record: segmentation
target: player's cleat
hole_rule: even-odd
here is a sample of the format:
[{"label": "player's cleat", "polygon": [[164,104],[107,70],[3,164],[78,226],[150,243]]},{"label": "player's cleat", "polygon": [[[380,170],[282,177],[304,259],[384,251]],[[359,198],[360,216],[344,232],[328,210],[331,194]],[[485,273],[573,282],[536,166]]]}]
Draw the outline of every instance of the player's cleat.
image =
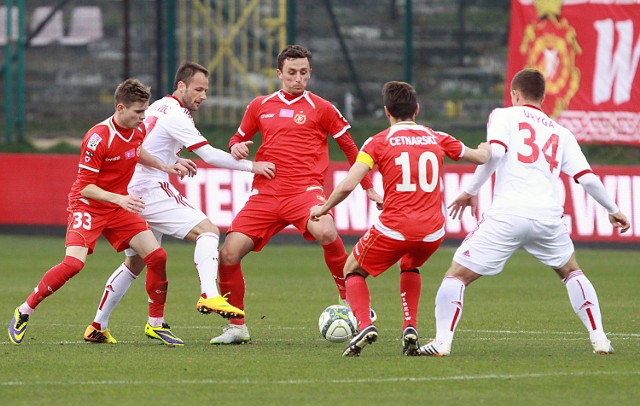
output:
[{"label": "player's cleat", "polygon": [[[370,314],[371,322],[374,323],[377,321],[377,314],[371,307],[370,310]],[[347,300],[339,297],[338,304],[344,306],[351,308]]]},{"label": "player's cleat", "polygon": [[152,327],[147,321],[145,328],[145,335],[151,338],[160,340],[164,344],[170,346],[183,346],[185,343],[171,332],[170,327],[167,323],[163,323],[161,327]]},{"label": "player's cleat", "polygon": [[438,343],[435,339],[427,344],[419,348],[420,355],[439,357],[444,357],[450,355],[451,345],[452,344]]},{"label": "player's cleat", "polygon": [[101,343],[101,344],[105,343],[116,344],[117,340],[111,335],[108,329],[102,330],[97,329],[90,324],[85,331],[84,336],[84,340],[88,342],[97,343]]},{"label": "player's cleat", "polygon": [[12,343],[16,344],[20,344],[23,340],[26,329],[28,324],[29,318],[29,314],[23,314],[16,308],[8,330],[8,334],[10,339]]},{"label": "player's cleat", "polygon": [[592,340],[593,352],[595,354],[605,355],[614,353],[614,349],[611,344],[609,340],[605,338],[606,339],[593,341]]},{"label": "player's cleat", "polygon": [[359,356],[361,351],[366,345],[374,343],[378,338],[378,333],[376,328],[374,325],[370,325],[361,331],[350,341],[348,346],[343,350],[342,356],[348,356],[355,357]]},{"label": "player's cleat", "polygon": [[218,295],[218,296],[211,298],[207,298],[207,299],[200,297],[196,305],[196,309],[200,312],[204,314],[216,313],[220,315],[224,318],[243,318],[245,315],[244,311],[228,303],[226,297]]},{"label": "player's cleat", "polygon": [[215,337],[210,340],[210,344],[217,345],[240,344],[246,344],[251,342],[251,340],[248,329],[245,325],[239,325],[231,324],[223,329],[223,333],[219,336]]},{"label": "player's cleat", "polygon": [[404,329],[402,336],[403,346],[403,355],[408,356],[420,356],[419,349],[420,348],[418,334],[415,328],[411,326]]}]

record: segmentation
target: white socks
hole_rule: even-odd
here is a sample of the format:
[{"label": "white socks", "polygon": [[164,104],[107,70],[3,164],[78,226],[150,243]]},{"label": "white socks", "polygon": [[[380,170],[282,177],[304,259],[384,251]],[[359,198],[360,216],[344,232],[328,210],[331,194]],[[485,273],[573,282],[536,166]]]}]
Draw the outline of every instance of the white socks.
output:
[{"label": "white socks", "polygon": [[206,295],[207,298],[212,298],[220,295],[217,284],[218,270],[219,261],[218,254],[219,236],[214,233],[206,232],[199,235],[196,240],[196,244],[194,252],[194,261],[200,281],[201,289],[201,293]]},{"label": "white socks", "polygon": [[462,315],[463,301],[465,286],[462,281],[454,277],[445,277],[442,282],[436,296],[435,303],[436,331],[436,343],[442,343],[451,344],[456,327]]},{"label": "white socks", "polygon": [[589,332],[591,341],[606,339],[606,335],[603,329],[599,303],[595,289],[589,280],[580,269],[569,274],[563,281],[567,290],[572,307]]},{"label": "white socks", "polygon": [[131,284],[137,277],[123,263],[116,269],[107,282],[103,296],[98,307],[94,322],[100,325],[100,330],[105,330],[108,326],[108,321],[112,311],[115,308],[129,288]]}]

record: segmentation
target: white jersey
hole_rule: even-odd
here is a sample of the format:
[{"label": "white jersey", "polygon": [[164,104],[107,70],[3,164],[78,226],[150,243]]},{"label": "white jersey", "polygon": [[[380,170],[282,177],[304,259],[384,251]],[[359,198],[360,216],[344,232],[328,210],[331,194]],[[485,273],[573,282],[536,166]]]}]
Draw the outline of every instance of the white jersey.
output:
[{"label": "white jersey", "polygon": [[[149,153],[168,165],[174,164],[180,152],[184,146],[190,151],[208,144],[208,140],[196,128],[189,110],[181,105],[179,101],[170,94],[152,103],[146,111],[145,124],[147,128],[147,136],[142,145]],[[163,171],[140,164],[136,166],[135,172],[130,183],[130,188],[148,182],[169,182],[169,175]]]},{"label": "white jersey", "polygon": [[532,106],[527,105],[495,109],[489,117],[487,125],[487,140],[491,143],[497,143],[505,147],[506,153],[497,166],[493,200],[489,213],[508,213],[532,219],[545,219],[562,217],[563,211],[562,195],[559,190],[559,173],[563,172],[577,180],[582,175],[591,172],[591,168],[572,133],[557,123],[540,110]]}]

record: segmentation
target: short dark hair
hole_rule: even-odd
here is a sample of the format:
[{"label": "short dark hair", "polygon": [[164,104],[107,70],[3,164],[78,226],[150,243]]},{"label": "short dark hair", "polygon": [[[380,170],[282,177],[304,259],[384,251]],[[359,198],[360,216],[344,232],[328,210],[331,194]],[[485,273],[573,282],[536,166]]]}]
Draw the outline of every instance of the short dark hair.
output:
[{"label": "short dark hair", "polygon": [[396,81],[391,81],[384,84],[382,91],[384,105],[387,109],[390,115],[399,120],[412,119],[415,115],[417,108],[417,95],[415,89],[408,83]]},{"label": "short dark hair", "polygon": [[282,50],[278,56],[277,61],[279,70],[283,69],[285,59],[296,59],[307,58],[311,66],[312,56],[311,51],[306,48],[299,45],[288,45]]},{"label": "short dark hair", "polygon": [[151,97],[150,87],[145,85],[137,79],[127,79],[118,85],[115,91],[114,96],[115,105],[122,103],[126,108],[137,102],[147,102]]},{"label": "short dark hair", "polygon": [[210,72],[205,67],[197,63],[193,62],[185,62],[180,66],[176,72],[174,80],[174,90],[176,90],[179,82],[183,82],[188,86],[191,80],[198,71],[204,74],[204,76],[208,78]]},{"label": "short dark hair", "polygon": [[511,90],[516,90],[520,91],[525,99],[539,102],[543,101],[545,93],[545,79],[543,74],[539,70],[531,68],[526,68],[516,73],[511,82]]}]

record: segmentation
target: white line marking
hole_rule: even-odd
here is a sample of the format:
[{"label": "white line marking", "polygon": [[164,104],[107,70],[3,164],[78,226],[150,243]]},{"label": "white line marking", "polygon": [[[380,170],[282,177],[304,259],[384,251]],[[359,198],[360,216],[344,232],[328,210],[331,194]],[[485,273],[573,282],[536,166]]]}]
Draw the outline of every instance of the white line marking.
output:
[{"label": "white line marking", "polygon": [[139,380],[135,381],[109,380],[103,381],[14,381],[0,382],[0,386],[8,387],[31,386],[89,385],[93,386],[102,385],[110,386],[117,385],[131,386],[150,385],[209,385],[213,384],[226,385],[236,384],[249,385],[291,385],[369,383],[412,382],[436,382],[457,381],[490,380],[536,379],[541,378],[605,376],[631,376],[640,375],[640,371],[617,372],[613,371],[594,371],[592,372],[568,372],[546,373],[506,374],[464,375],[459,375],[436,377],[432,376],[416,377],[400,377],[352,379],[304,380],[252,380],[248,379],[230,380],[213,380],[209,379],[199,380],[181,380],[160,382]]}]

